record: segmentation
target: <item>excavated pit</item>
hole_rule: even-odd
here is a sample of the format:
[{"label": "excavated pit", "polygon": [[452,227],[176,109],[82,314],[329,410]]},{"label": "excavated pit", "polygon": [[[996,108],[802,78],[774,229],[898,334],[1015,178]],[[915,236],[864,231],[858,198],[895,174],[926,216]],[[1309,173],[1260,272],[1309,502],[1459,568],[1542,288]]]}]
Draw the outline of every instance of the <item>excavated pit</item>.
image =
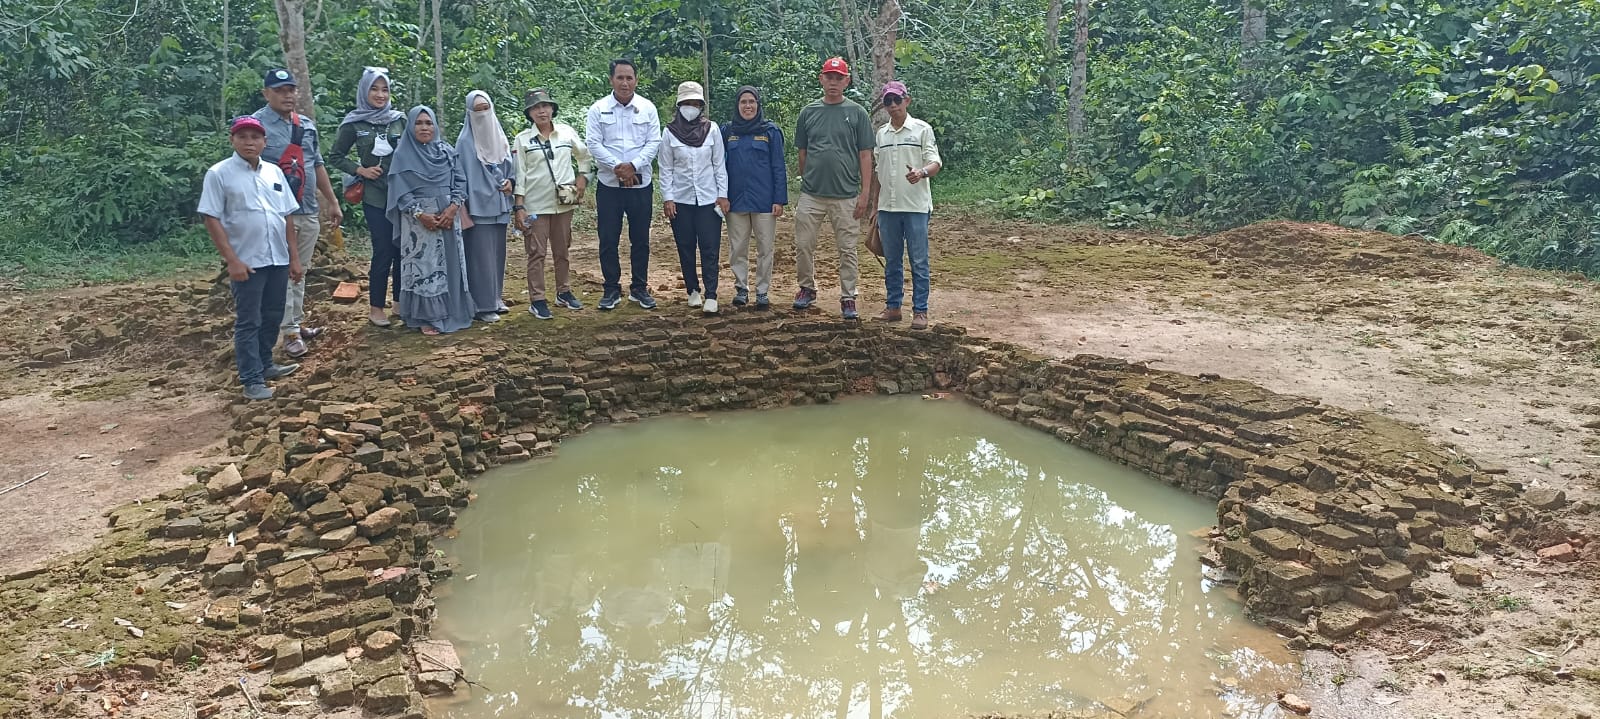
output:
[{"label": "excavated pit", "polygon": [[1049,708],[1084,713],[1107,707],[1140,707],[1140,716],[1215,719],[1269,714],[1278,690],[1298,681],[1298,661],[1271,631],[1250,623],[1228,591],[1204,578],[1197,560],[1216,505],[961,401],[900,398],[849,398],[829,405],[656,418],[629,426],[599,429],[565,443],[557,457],[490,471],[474,482],[478,499],[460,515],[460,537],[441,545],[467,579],[442,587],[435,632],[455,645],[469,674],[493,691],[464,691],[432,706],[443,719],[483,719],[519,712],[556,716],[593,710],[603,716],[835,716],[916,719]]},{"label": "excavated pit", "polygon": [[[1216,377],[1190,377],[1090,355],[1061,361],[966,337],[957,327],[919,333],[803,316],[743,313],[713,320],[656,316],[593,327],[538,328],[434,344],[411,338],[352,348],[350,359],[285,385],[275,403],[236,406],[230,447],[245,460],[201,472],[203,483],[113,512],[107,544],[74,565],[25,572],[0,583],[0,598],[25,611],[31,591],[77,575],[141,586],[127,611],[144,627],[144,637],[128,640],[105,671],[160,675],[183,653],[242,651],[251,656],[256,698],[266,707],[290,712],[357,705],[368,715],[421,716],[423,693],[449,693],[469,680],[452,645],[432,639],[435,583],[453,576],[455,561],[435,547],[473,496],[469,476],[553,451],[559,442],[598,425],[657,415],[828,403],[847,395],[953,392],[992,413],[1054,436],[1191,493],[1216,500],[1217,527],[1202,561],[1236,582],[1248,616],[1289,637],[1292,647],[1327,646],[1383,623],[1408,602],[1412,579],[1440,561],[1477,552],[1471,525],[1481,518],[1509,531],[1538,531],[1538,518],[1504,474],[1432,445],[1413,427]],[[29,717],[37,705],[24,700],[0,714]]]}]

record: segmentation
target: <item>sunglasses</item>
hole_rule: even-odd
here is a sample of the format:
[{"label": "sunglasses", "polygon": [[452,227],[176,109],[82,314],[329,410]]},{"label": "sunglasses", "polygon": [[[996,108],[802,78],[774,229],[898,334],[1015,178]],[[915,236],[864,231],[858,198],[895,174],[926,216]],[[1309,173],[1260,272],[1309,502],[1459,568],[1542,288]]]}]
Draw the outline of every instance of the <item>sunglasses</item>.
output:
[{"label": "sunglasses", "polygon": [[890,94],[884,97],[882,102],[886,106],[893,106],[901,104],[904,100],[903,96]]}]

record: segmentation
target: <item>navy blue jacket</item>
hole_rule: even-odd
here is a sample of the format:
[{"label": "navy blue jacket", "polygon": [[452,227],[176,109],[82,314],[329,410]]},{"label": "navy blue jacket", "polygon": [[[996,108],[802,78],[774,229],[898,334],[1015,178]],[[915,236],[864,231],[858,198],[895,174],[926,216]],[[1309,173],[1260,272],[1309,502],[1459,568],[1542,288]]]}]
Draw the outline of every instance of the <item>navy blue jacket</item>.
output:
[{"label": "navy blue jacket", "polygon": [[764,134],[745,135],[725,134],[725,160],[728,177],[728,188],[731,211],[739,213],[771,213],[773,204],[784,205],[788,203],[787,178],[784,157],[784,140],[781,130],[769,125],[771,131]]}]

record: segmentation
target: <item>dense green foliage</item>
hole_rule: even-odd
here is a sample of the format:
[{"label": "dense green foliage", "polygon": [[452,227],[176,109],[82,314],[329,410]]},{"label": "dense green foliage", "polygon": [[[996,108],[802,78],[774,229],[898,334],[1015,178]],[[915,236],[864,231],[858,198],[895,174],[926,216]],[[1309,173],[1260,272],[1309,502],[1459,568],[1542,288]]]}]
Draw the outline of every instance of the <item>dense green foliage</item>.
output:
[{"label": "dense green foliage", "polygon": [[[1070,157],[1065,117],[1072,3],[1066,3],[1061,58],[1046,57],[1046,0],[904,0],[896,73],[912,87],[916,114],[932,122],[962,187],[987,187],[995,206],[1012,213],[1129,225],[1214,229],[1271,217],[1313,219],[1429,236],[1489,250],[1518,263],[1600,272],[1600,45],[1600,0],[1469,0],[1413,5],[1375,0],[1299,3],[1268,0],[1268,41],[1248,50],[1240,46],[1241,5],[1185,0],[1090,3],[1085,132]],[[26,266],[155,240],[192,256],[208,252],[192,214],[203,169],[227,154],[223,120],[258,108],[260,72],[282,62],[273,4],[263,0],[13,0],[0,23],[0,134],[0,266]],[[320,0],[306,9],[307,40],[319,121],[330,132],[353,102],[353,86],[363,64],[393,69],[397,104],[437,103],[453,138],[467,88],[484,88],[498,98],[509,130],[522,127],[517,98],[536,84],[554,87],[564,120],[578,125],[586,103],[606,92],[605,59],[626,54],[642,60],[641,93],[665,105],[677,81],[700,78],[706,61],[715,119],[727,117],[733,88],[752,83],[768,90],[768,114],[786,127],[816,91],[816,64],[846,45],[839,3],[806,0],[736,3],[720,0],[478,0],[443,4],[445,99],[433,98],[432,38],[420,43],[418,2]]]}]

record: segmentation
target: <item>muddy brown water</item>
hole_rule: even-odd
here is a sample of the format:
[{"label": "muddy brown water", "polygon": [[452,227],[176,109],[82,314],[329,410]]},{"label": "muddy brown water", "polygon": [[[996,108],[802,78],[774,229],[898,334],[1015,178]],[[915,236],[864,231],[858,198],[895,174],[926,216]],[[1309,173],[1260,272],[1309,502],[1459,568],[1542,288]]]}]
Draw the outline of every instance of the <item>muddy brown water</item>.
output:
[{"label": "muddy brown water", "polygon": [[1275,717],[1274,692],[1296,684],[1299,662],[1271,632],[1249,623],[1225,590],[1203,579],[1192,532],[1214,523],[1214,504],[954,399],[932,401],[912,397],[852,400],[834,405],[658,419],[595,431],[564,443],[555,458],[495,470],[475,481],[479,499],[459,518],[460,535],[442,548],[461,562],[456,578],[440,587],[438,634],[455,641],[477,689],[431,706],[442,717],[847,717],[913,719],[982,713],[1142,707],[1138,717]]}]

